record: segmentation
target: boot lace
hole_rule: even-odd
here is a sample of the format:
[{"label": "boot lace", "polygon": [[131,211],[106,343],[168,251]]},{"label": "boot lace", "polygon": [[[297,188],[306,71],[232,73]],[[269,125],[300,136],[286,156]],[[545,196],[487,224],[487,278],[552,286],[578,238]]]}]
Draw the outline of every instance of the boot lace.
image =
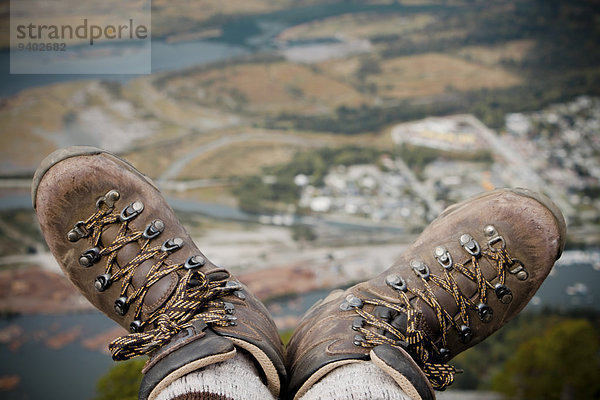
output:
[{"label": "boot lace", "polygon": [[[94,286],[100,293],[119,281],[121,285],[120,296],[115,302],[115,312],[120,315],[125,315],[132,304],[137,303],[134,312],[134,320],[129,327],[132,333],[113,340],[108,346],[114,360],[126,360],[136,356],[150,353],[165,345],[179,332],[190,327],[196,322],[200,321],[207,325],[225,326],[234,325],[236,318],[232,316],[233,305],[218,299],[232,292],[237,294],[241,287],[237,282],[229,281],[230,275],[224,271],[207,275],[197,269],[206,263],[200,255],[190,257],[184,264],[169,264],[166,257],[183,246],[183,240],[179,238],[172,238],[157,246],[152,246],[150,242],[164,231],[164,223],[159,220],[152,221],[144,231],[136,231],[129,223],[143,211],[143,203],[139,201],[133,202],[120,211],[115,209],[115,203],[121,195],[115,190],[111,190],[97,201],[97,209],[87,220],[77,222],[73,228],[67,235],[68,240],[74,242],[82,238],[90,238],[93,247],[82,254],[79,261],[83,267],[89,267],[98,262],[102,257],[106,258],[105,273],[97,277]],[[172,296],[145,320],[141,320],[143,301],[150,287],[164,277],[180,270],[185,271],[181,276]],[[119,267],[116,263],[117,252],[129,243],[138,243],[141,251],[124,265]],[[143,283],[134,289],[132,279],[138,267],[147,260],[153,260],[153,264],[145,275]],[[120,224],[116,237],[111,243],[103,246],[101,242],[101,236],[106,227],[113,224]]]},{"label": "boot lace", "polygon": [[[450,355],[447,336],[451,330],[456,330],[462,343],[469,343],[473,334],[469,324],[469,310],[475,310],[480,320],[486,323],[493,319],[493,309],[487,305],[488,289],[495,293],[502,304],[509,304],[512,300],[512,293],[505,284],[506,272],[515,275],[518,280],[527,280],[528,272],[519,260],[512,258],[506,249],[503,237],[491,225],[484,228],[488,239],[488,246],[483,250],[471,235],[465,234],[460,237],[460,243],[470,257],[463,263],[454,262],[449,252],[442,247],[437,247],[434,252],[435,259],[443,267],[440,275],[433,274],[428,266],[419,260],[410,261],[411,270],[420,278],[424,289],[407,287],[405,280],[399,275],[393,274],[386,276],[386,284],[397,291],[400,302],[396,304],[376,298],[362,299],[350,294],[340,307],[343,311],[353,309],[358,315],[351,327],[360,334],[355,335],[354,345],[369,348],[384,344],[406,350],[420,366],[435,390],[443,390],[453,382],[455,374],[462,371],[446,363]],[[437,344],[420,328],[423,315],[411,302],[411,298],[420,299],[433,310],[440,328],[441,336]],[[435,285],[451,295],[458,308],[458,321],[444,309],[436,297],[433,289]],[[462,292],[451,271],[455,270],[477,285],[477,303]],[[497,274],[495,284],[485,279],[480,266],[480,258],[487,258],[495,267]],[[365,310],[364,305],[370,305],[370,312]]]}]

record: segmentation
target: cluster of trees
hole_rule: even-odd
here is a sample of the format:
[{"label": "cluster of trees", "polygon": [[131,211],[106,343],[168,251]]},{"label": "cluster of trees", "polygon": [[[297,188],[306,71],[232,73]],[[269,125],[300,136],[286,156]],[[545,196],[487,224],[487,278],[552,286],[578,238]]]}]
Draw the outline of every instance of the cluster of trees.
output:
[{"label": "cluster of trees", "polygon": [[345,106],[338,107],[334,114],[327,115],[307,116],[284,113],[266,123],[266,127],[277,129],[292,127],[299,130],[319,131],[351,135],[361,133],[378,131],[390,123],[418,119],[433,115],[442,115],[465,111],[460,102],[447,100],[426,104],[415,104],[408,100],[403,100],[392,106],[383,107],[362,105],[356,108]]},{"label": "cluster of trees", "polygon": [[596,311],[579,310],[567,315],[546,310],[540,314],[526,313],[520,314],[515,320],[483,342],[457,356],[451,363],[464,370],[463,374],[457,375],[454,388],[492,390],[501,393],[512,399],[542,400],[551,399],[566,399],[573,400],[598,398],[600,394],[600,382],[597,378],[600,374],[600,314]]},{"label": "cluster of trees", "polygon": [[422,172],[426,165],[440,158],[446,159],[454,159],[466,161],[478,162],[491,164],[493,161],[493,154],[488,150],[482,150],[469,153],[454,151],[445,151],[403,143],[402,145],[398,146],[396,153],[409,167],[418,173]]},{"label": "cluster of trees", "polygon": [[147,359],[146,357],[141,357],[115,364],[110,370],[97,381],[97,395],[95,400],[137,400],[139,388],[143,377],[141,371]]},{"label": "cluster of trees", "polygon": [[570,319],[561,322],[556,325],[546,329],[541,335],[529,338],[522,343],[504,365],[504,369],[495,376],[492,385],[493,389],[512,398],[520,398],[533,400],[596,399],[600,397],[600,364],[599,360],[600,338],[598,329],[585,319]]}]

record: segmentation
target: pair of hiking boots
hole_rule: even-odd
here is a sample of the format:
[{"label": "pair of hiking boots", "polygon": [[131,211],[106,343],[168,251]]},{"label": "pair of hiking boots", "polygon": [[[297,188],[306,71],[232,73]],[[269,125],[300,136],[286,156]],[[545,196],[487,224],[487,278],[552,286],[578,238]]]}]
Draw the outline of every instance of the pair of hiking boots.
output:
[{"label": "pair of hiking boots", "polygon": [[298,399],[315,383],[333,369],[345,364],[370,360],[391,376],[412,399],[435,399],[434,389],[442,390],[452,383],[456,370],[446,363],[460,352],[480,342],[517,314],[534,294],[564,249],[566,227],[561,212],[547,197],[522,189],[503,189],[489,192],[446,209],[385,273],[343,291],[335,291],[312,307],[306,314],[284,350],[275,325],[263,304],[226,270],[211,263],[194,244],[155,185],[127,162],[103,150],[87,147],[74,147],[56,151],[45,159],[34,177],[32,199],[44,237],[64,272],[91,303],[131,333],[113,341],[109,346],[115,360],[125,360],[144,353],[149,356],[138,398],[153,399],[167,385],[187,373],[231,358],[240,350],[252,356],[273,396]]}]

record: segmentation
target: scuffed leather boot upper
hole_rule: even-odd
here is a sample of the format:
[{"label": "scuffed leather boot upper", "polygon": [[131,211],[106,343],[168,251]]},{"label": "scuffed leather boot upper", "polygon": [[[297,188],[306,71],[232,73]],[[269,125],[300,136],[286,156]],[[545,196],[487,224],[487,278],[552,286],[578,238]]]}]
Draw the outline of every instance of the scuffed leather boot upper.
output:
[{"label": "scuffed leather boot upper", "polygon": [[234,357],[237,347],[251,353],[259,366],[270,389],[277,396],[285,382],[282,345],[276,328],[265,307],[227,271],[214,265],[199,251],[158,190],[148,179],[124,161],[99,149],[78,147],[56,151],[45,160],[34,176],[33,199],[40,225],[49,247],[67,276],[92,304],[132,333],[114,340],[109,346],[114,359],[127,359],[140,354],[150,355],[140,393],[141,399],[152,398],[165,386],[180,376],[207,365]]},{"label": "scuffed leather boot upper", "polygon": [[459,353],[483,340],[513,317],[526,305],[547,275],[564,247],[565,223],[561,213],[549,199],[529,191],[504,189],[488,193],[451,207],[435,220],[385,273],[342,292],[335,292],[309,310],[293,335],[287,350],[288,371],[290,375],[290,393],[298,398],[315,382],[331,370],[346,363],[370,359],[393,377],[412,398],[435,399],[432,388],[443,389],[452,383],[455,369],[445,363]]}]

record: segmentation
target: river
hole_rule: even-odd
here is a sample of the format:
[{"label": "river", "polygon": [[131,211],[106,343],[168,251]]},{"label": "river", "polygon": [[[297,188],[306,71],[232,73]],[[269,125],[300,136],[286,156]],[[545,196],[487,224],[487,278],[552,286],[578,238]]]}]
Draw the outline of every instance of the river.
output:
[{"label": "river", "polygon": [[[22,316],[0,319],[0,330],[3,334],[0,346],[0,376],[18,377],[19,381],[14,390],[2,391],[1,398],[6,400],[27,399],[88,399],[94,397],[97,378],[107,372],[114,363],[108,355],[96,350],[89,349],[83,346],[83,340],[114,328],[114,323],[98,311],[72,315],[46,315]],[[60,336],[65,337],[69,335],[77,336],[71,341],[60,343]],[[13,331],[12,335],[7,333]]]}]

